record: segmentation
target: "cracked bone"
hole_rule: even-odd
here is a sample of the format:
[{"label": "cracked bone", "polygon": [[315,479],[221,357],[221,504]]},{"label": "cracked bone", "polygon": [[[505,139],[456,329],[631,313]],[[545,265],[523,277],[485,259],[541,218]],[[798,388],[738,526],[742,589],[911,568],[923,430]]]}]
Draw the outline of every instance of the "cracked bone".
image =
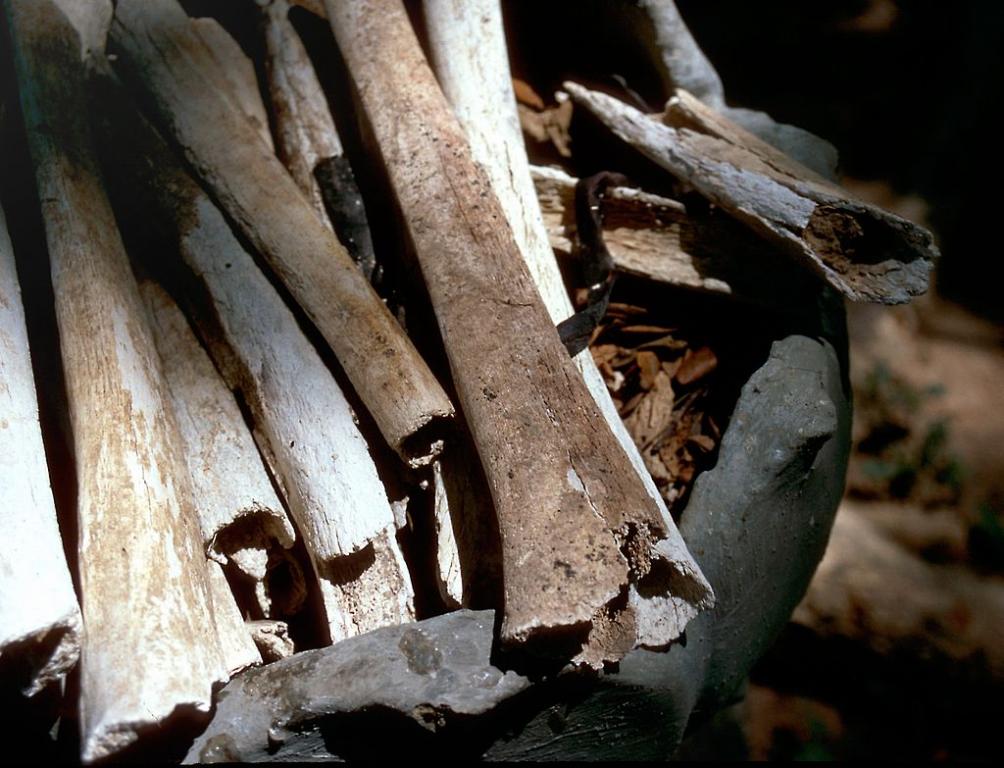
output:
[{"label": "cracked bone", "polygon": [[893,304],[903,303],[927,290],[929,273],[937,251],[930,232],[898,216],[851,197],[849,193],[819,177],[682,91],[670,103],[666,118],[682,125],[677,129],[610,96],[570,82],[564,85],[577,103],[590,111],[615,135],[705,197],[849,299]]},{"label": "cracked bone", "polygon": [[195,492],[196,506],[207,557],[222,565],[232,564],[252,585],[259,608],[264,616],[271,615],[270,586],[266,580],[270,549],[291,547],[296,536],[272,484],[236,401],[198,341],[181,311],[163,288],[148,280],[141,288],[149,313],[156,343],[182,438]]}]

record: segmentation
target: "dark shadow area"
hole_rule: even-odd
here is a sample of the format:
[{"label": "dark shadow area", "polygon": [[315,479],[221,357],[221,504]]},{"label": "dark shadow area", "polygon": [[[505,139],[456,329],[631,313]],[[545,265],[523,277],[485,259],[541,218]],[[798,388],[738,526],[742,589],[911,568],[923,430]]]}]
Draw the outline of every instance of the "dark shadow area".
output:
[{"label": "dark shadow area", "polygon": [[919,192],[930,204],[930,218],[943,254],[937,278],[939,292],[997,321],[1004,320],[1004,306],[995,283],[984,278],[996,258],[992,245],[998,195],[992,193],[1004,168],[1004,156],[995,149],[995,117],[1004,107],[1004,5],[994,2],[944,3],[936,0],[884,1],[850,0],[816,3],[782,0],[765,5],[731,0],[711,4],[693,0],[679,0],[680,11],[725,83],[726,97],[731,104],[765,110],[778,120],[801,126],[831,141],[839,149],[844,172],[859,179],[888,179],[898,193]]},{"label": "dark shadow area", "polygon": [[928,760],[949,754],[953,760],[982,760],[1000,752],[998,733],[1001,691],[988,672],[985,659],[977,657],[950,663],[942,658],[924,658],[905,645],[889,655],[880,655],[841,637],[824,638],[791,623],[752,671],[751,682],[790,694],[808,696],[836,707],[842,717],[846,735],[836,756],[842,759]]}]

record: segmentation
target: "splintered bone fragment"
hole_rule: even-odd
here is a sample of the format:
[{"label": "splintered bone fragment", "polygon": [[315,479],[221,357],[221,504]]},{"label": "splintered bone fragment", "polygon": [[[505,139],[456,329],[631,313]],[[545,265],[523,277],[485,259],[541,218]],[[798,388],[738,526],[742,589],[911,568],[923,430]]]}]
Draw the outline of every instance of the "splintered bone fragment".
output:
[{"label": "splintered bone fragment", "polygon": [[[400,2],[327,2],[329,20],[377,142],[426,281],[456,385],[495,503],[502,535],[505,608],[501,639],[508,645],[521,644],[530,652],[566,655],[570,639],[580,644],[583,662],[597,667],[637,646],[665,647],[681,633],[687,619],[710,602],[710,590],[599,410],[560,341],[486,173],[474,159],[468,141],[437,84]],[[677,574],[701,596],[685,611],[665,622],[650,622],[632,593],[641,582],[647,595],[668,596],[672,574]],[[673,540],[681,552],[668,560],[662,543]]]},{"label": "splintered bone fragment", "polygon": [[0,207],[0,527],[5,532],[0,547],[0,656],[7,663],[13,655],[27,667],[22,679],[24,694],[30,696],[64,677],[80,657],[81,618],[60,535],[43,444],[25,322],[12,245],[9,239],[4,211]]},{"label": "splintered bone fragment", "polygon": [[[613,186],[604,193],[602,222],[603,240],[618,271],[669,285],[722,295],[777,310],[787,304],[791,296],[811,291],[813,278],[792,267],[786,258],[743,225],[720,211],[691,212],[680,202],[633,188]],[[574,199],[578,180],[555,168],[532,166],[531,172],[551,246],[555,251],[570,255],[574,252],[577,227]]]},{"label": "splintered bone fragment", "polygon": [[429,463],[443,446],[440,431],[453,414],[451,402],[402,329],[333,233],[324,223],[284,167],[231,100],[219,87],[206,88],[207,80],[215,85],[213,56],[175,0],[119,0],[109,37],[118,55],[118,71],[139,89],[162,127],[182,149],[188,161],[245,238],[265,260],[332,349],[387,442],[412,467]]},{"label": "splintered bone fragment", "polygon": [[247,629],[265,663],[270,663],[293,655],[295,651],[295,644],[288,635],[288,627],[285,622],[273,620],[255,620],[247,622]]},{"label": "splintered bone fragment", "polygon": [[289,548],[294,544],[295,533],[276,494],[236,401],[198,341],[181,311],[163,288],[147,280],[141,286],[152,323],[157,350],[160,355],[192,478],[199,520],[207,556],[222,565],[232,562],[253,585],[262,613],[270,615],[265,584],[270,549]]},{"label": "splintered bone fragment", "polygon": [[81,753],[85,763],[115,755],[153,728],[167,728],[174,715],[208,714],[213,684],[227,678],[212,619],[204,555],[179,436],[142,303],[92,149],[80,36],[52,0],[4,0],[23,112],[45,228],[76,467],[79,570],[84,627],[80,683]]},{"label": "splintered bone fragment", "polygon": [[434,533],[436,537],[436,567],[437,587],[441,598],[448,609],[460,608],[464,600],[463,577],[460,554],[453,519],[454,511],[451,507],[451,501],[443,467],[443,456],[432,464],[431,490],[432,494]]},{"label": "splintered bone fragment", "polygon": [[[795,161],[778,161],[776,150],[766,151],[762,143],[721,116],[688,121],[693,127],[714,126],[711,134],[689,127],[674,128],[610,96],[571,82],[564,85],[578,103],[590,111],[614,134],[707,198],[848,298],[892,304],[903,303],[927,290],[929,273],[938,252],[929,231],[873,205],[856,200],[847,192],[808,171],[800,172]],[[680,93],[676,99],[691,110],[708,108]],[[680,111],[670,105],[670,119]]]}]

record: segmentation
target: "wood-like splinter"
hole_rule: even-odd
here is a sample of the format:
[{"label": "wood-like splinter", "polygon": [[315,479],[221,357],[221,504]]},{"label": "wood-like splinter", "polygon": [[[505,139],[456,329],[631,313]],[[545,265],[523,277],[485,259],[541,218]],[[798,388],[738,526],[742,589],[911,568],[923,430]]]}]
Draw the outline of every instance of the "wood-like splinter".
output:
[{"label": "wood-like splinter", "polygon": [[0,527],[4,532],[0,547],[0,655],[7,663],[13,654],[27,666],[20,681],[25,695],[34,695],[50,683],[61,679],[79,658],[81,625],[80,614],[63,550],[49,478],[38,415],[38,407],[14,258],[3,211],[0,207]]},{"label": "wood-like splinter", "polygon": [[141,89],[160,124],[177,143],[222,208],[269,265],[330,346],[390,446],[414,467],[430,462],[440,449],[442,422],[453,415],[452,404],[417,351],[343,247],[239,108],[220,86],[212,54],[175,0],[120,0],[109,36],[119,55],[118,70]]},{"label": "wood-like splinter", "polygon": [[[679,559],[668,523],[596,405],[560,341],[485,172],[473,159],[468,142],[428,66],[401,2],[329,0],[328,17],[380,149],[427,284],[456,385],[490,485],[502,532],[505,603],[502,640],[535,652],[565,655],[570,640],[582,644],[575,661],[599,666],[639,646],[664,647],[684,629],[673,614],[680,598],[690,614],[709,599],[693,564]],[[663,601],[659,612],[639,605],[651,596]]]},{"label": "wood-like splinter", "polygon": [[140,285],[150,313],[157,350],[160,355],[191,472],[198,514],[207,556],[221,565],[232,563],[247,581],[251,582],[262,615],[271,615],[270,584],[267,580],[270,552],[279,548],[287,549],[294,544],[295,534],[278,498],[236,401],[198,341],[181,311],[167,293],[155,283],[147,282]]},{"label": "wood-like splinter", "polygon": [[228,677],[213,627],[205,558],[193,508],[189,477],[149,326],[92,148],[80,37],[54,0],[4,0],[22,106],[45,227],[76,466],[80,588],[85,630],[81,659],[80,708],[82,759],[87,762],[117,754],[135,741],[146,728],[163,727],[174,714],[209,713],[213,684]]},{"label": "wood-like splinter", "polygon": [[[692,212],[680,202],[633,188],[615,187],[606,191],[603,202],[603,239],[618,271],[671,285],[733,297],[739,300],[773,308],[785,305],[787,298],[813,289],[813,276],[791,267],[790,262],[771,245],[726,214],[712,210]],[[550,245],[555,251],[570,255],[574,252],[578,226],[574,200],[578,180],[553,167],[533,166],[531,172]]]},{"label": "wood-like splinter", "polygon": [[573,83],[564,84],[570,94],[620,138],[772,243],[781,251],[821,276],[827,283],[848,298],[893,304],[906,302],[927,289],[929,272],[938,252],[929,231],[875,206],[856,199],[680,90],[670,102],[663,120],[647,115],[614,98]]}]

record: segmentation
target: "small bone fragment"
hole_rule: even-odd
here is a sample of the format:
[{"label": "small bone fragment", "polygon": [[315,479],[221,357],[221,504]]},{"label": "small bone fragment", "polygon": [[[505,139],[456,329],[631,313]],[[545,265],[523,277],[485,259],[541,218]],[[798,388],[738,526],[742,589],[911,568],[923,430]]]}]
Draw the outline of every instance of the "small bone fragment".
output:
[{"label": "small bone fragment", "polygon": [[277,547],[288,548],[294,544],[295,533],[274,490],[237,403],[198,341],[181,311],[167,293],[155,283],[147,281],[141,287],[151,317],[154,336],[182,437],[195,493],[197,511],[207,557],[222,565],[232,562],[252,583],[263,614],[270,615],[270,606],[264,582],[270,549]]},{"label": "small bone fragment", "polygon": [[0,547],[0,657],[17,655],[27,664],[23,693],[31,697],[53,682],[62,679],[79,659],[81,626],[80,613],[63,550],[49,478],[38,415],[38,406],[13,250],[8,234],[4,211],[0,207],[0,528],[5,532]]},{"label": "small bone fragment", "polygon": [[429,463],[442,446],[438,431],[453,414],[452,404],[405,334],[329,228],[325,226],[284,167],[219,88],[206,88],[207,73],[214,68],[211,53],[192,30],[187,16],[175,0],[119,0],[110,35],[119,55],[120,72],[138,84],[158,117],[233,222],[268,263],[328,343],[389,444],[412,467]]},{"label": "small bone fragment", "polygon": [[[583,654],[577,661],[595,666],[618,659],[635,645],[663,647],[680,635],[687,620],[707,603],[709,596],[693,560],[680,558],[664,516],[593,401],[559,339],[484,170],[475,161],[463,132],[435,81],[400,2],[327,2],[329,20],[388,170],[432,300],[460,398],[489,481],[502,532],[506,606],[501,638],[508,644],[530,643],[537,652],[566,654],[551,644],[560,636],[582,642]],[[669,590],[669,572],[701,595],[694,601],[678,599]],[[639,602],[638,583],[663,602],[658,620]],[[506,354],[490,354],[503,345]]]},{"label": "small bone fragment", "polygon": [[[727,140],[686,127],[675,129],[614,98],[573,83],[564,84],[575,100],[602,121],[616,136],[695,189],[800,264],[813,271],[847,298],[892,304],[905,302],[927,289],[930,269],[937,252],[930,232],[878,207],[852,199],[846,191],[819,180],[815,174],[797,174],[792,163],[780,164],[763,154],[761,141],[743,142],[744,131],[737,126],[730,127]],[[695,102],[679,94],[677,98],[693,108]],[[719,116],[715,124],[720,125],[728,120]]]},{"label": "small bone fragment", "polygon": [[437,585],[440,596],[449,609],[459,608],[464,600],[463,577],[460,554],[453,523],[453,517],[442,457],[431,465],[432,474],[431,485],[433,497],[433,520],[436,539],[436,567]]},{"label": "small bone fragment", "polygon": [[80,38],[58,6],[50,0],[4,0],[22,106],[46,232],[77,472],[81,602],[86,631],[82,651],[80,716],[82,760],[89,762],[114,755],[136,741],[147,727],[164,727],[177,712],[209,713],[212,683],[226,679],[222,656],[212,628],[206,569],[185,462],[144,309],[92,149]]},{"label": "small bone fragment", "polygon": [[247,622],[247,629],[264,662],[269,663],[291,656],[295,653],[295,647],[292,640],[288,635],[288,627],[285,622],[274,620],[257,620]]},{"label": "small bone fragment", "polygon": [[108,116],[103,139],[111,155],[107,167],[137,207],[136,219],[158,222],[163,239],[177,244],[180,256],[179,298],[229,388],[239,392],[250,409],[263,455],[276,474],[320,582],[331,639],[335,641],[385,625],[414,619],[411,580],[394,536],[395,518],[367,446],[343,393],[281,298],[236,237],[218,208],[187,173],[149,124],[123,103],[119,93],[118,110],[111,98],[102,107]]}]

